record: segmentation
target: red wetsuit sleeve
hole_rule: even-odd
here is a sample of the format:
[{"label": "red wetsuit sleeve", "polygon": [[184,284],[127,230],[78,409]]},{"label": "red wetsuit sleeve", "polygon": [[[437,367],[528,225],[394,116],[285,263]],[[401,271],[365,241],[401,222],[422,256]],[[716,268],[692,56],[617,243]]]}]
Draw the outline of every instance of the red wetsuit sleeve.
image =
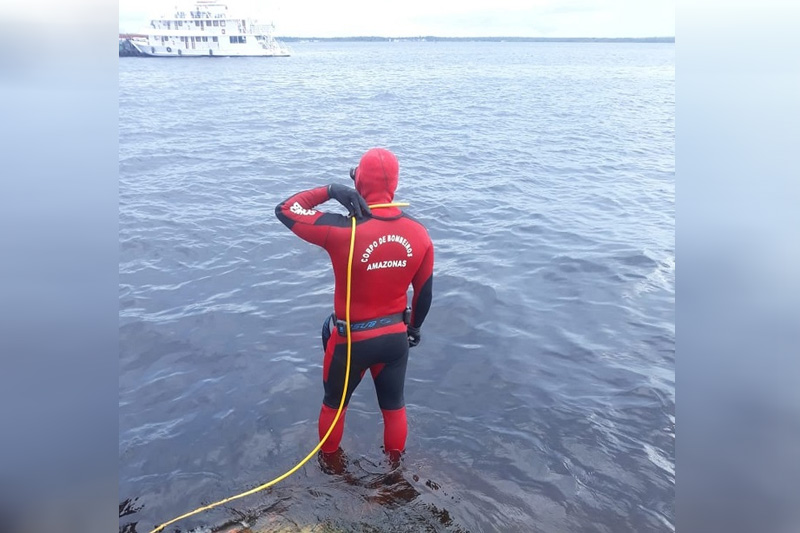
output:
[{"label": "red wetsuit sleeve", "polygon": [[434,254],[433,246],[431,243],[425,254],[418,270],[414,276],[412,282],[413,289],[412,310],[411,325],[417,328],[421,327],[430,308],[432,300],[432,288],[433,276]]},{"label": "red wetsuit sleeve", "polygon": [[275,211],[277,218],[297,235],[308,242],[324,247],[330,230],[330,225],[323,223],[326,219],[333,217],[340,217],[340,215],[327,214],[314,208],[330,199],[327,185],[297,193],[286,200],[277,205]]}]

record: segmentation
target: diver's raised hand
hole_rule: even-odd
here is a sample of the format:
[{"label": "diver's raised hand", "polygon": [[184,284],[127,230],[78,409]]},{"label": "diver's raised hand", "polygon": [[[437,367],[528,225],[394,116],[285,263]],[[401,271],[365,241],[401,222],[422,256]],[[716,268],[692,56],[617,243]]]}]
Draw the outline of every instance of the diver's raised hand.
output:
[{"label": "diver's raised hand", "polygon": [[335,183],[328,185],[328,193],[330,198],[336,200],[346,208],[351,216],[358,218],[362,218],[367,215],[371,215],[371,211],[364,199],[355,189]]}]

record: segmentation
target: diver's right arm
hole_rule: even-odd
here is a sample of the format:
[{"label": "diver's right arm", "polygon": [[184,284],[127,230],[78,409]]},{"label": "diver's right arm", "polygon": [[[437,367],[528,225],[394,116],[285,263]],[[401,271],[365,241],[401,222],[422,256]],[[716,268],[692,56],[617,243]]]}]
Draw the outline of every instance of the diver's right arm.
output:
[{"label": "diver's right arm", "polygon": [[275,211],[277,218],[297,235],[308,242],[322,246],[327,238],[329,227],[325,225],[318,225],[317,222],[326,214],[314,208],[330,199],[327,185],[312,189],[299,192],[277,205]]},{"label": "diver's right arm", "polygon": [[365,201],[354,189],[337,184],[328,185],[300,192],[277,205],[275,211],[277,218],[296,234],[307,241],[324,247],[331,226],[340,227],[349,227],[350,223],[346,216],[319,211],[316,207],[330,199],[334,199],[343,205],[351,215],[359,217],[371,213]]}]

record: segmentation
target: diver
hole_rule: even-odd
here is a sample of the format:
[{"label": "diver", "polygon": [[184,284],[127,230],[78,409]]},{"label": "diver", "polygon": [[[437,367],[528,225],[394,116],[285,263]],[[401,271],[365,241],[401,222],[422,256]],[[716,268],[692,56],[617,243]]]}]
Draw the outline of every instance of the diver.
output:
[{"label": "diver", "polygon": [[[352,265],[350,316],[352,345],[349,382],[342,413],[334,429],[321,449],[323,457],[340,453],[347,405],[351,396],[368,369],[371,373],[384,422],[384,451],[395,461],[404,452],[408,430],[404,397],[404,385],[409,349],[421,343],[420,329],[431,306],[434,249],[426,228],[397,207],[368,207],[392,202],[398,184],[399,164],[394,154],[386,149],[372,148],[362,156],[357,167],[349,172],[356,189],[335,183],[300,192],[279,204],[275,209],[277,218],[302,239],[324,248],[330,256],[335,279],[334,312],[325,321],[321,330],[324,351],[323,374],[324,396],[317,426],[321,440],[334,420],[343,392],[347,352],[347,338],[345,318],[347,273],[351,234],[351,217],[356,217],[357,225]],[[348,210],[349,216],[323,212],[316,207],[330,199],[336,200]],[[414,287],[410,308],[407,298],[408,286]]]}]

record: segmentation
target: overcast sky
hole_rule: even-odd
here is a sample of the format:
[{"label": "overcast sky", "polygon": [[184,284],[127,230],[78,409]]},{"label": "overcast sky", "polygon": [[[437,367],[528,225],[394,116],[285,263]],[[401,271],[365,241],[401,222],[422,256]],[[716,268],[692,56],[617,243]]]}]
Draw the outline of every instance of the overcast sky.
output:
[{"label": "overcast sky", "polygon": [[[675,36],[675,0],[362,0],[285,0],[279,3],[254,0],[228,0],[231,9],[237,7],[251,13],[261,20],[275,23],[276,35],[306,37],[361,36],[415,36],[420,35],[455,36],[597,37],[634,37]],[[148,24],[150,18],[164,11],[163,6],[173,6],[174,2],[159,0],[119,0],[119,23],[121,32],[135,32]]]}]

